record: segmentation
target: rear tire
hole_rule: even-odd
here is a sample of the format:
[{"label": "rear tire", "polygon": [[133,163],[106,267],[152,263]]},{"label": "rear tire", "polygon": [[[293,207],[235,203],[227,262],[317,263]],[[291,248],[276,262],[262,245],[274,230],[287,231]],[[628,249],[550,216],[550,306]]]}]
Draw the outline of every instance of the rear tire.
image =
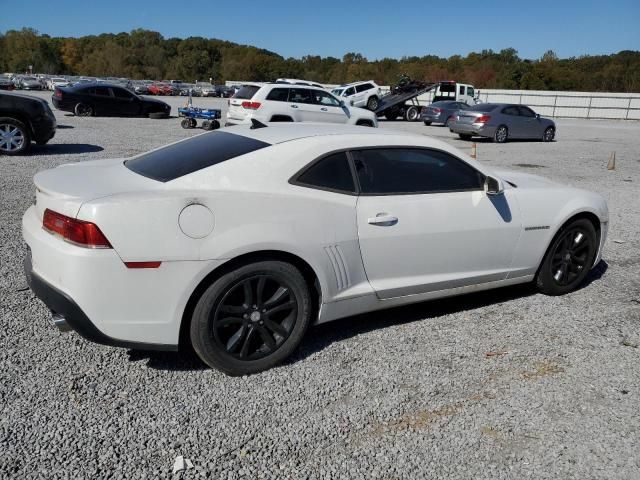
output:
[{"label": "rear tire", "polygon": [[196,304],[190,327],[191,342],[198,356],[208,365],[229,375],[236,376],[255,373],[274,367],[290,356],[300,343],[311,321],[312,304],[309,289],[301,273],[293,265],[279,261],[262,261],[240,267],[222,276],[206,289]]},{"label": "rear tire", "polygon": [[499,143],[506,143],[508,139],[508,128],[504,125],[500,125],[496,130],[493,138],[494,142]]},{"label": "rear tire", "polygon": [[378,98],[374,96],[372,98],[371,96],[367,102],[367,109],[371,110],[370,111],[376,111],[379,105]]},{"label": "rear tire", "polygon": [[360,120],[356,122],[357,127],[358,126],[373,127],[373,123],[367,120]]},{"label": "rear tire", "polygon": [[471,140],[472,136],[472,135],[467,134],[463,134],[459,133],[459,138],[463,140]]},{"label": "rear tire", "polygon": [[11,156],[24,154],[31,148],[31,136],[28,128],[21,121],[8,117],[2,117],[0,120],[0,154]]},{"label": "rear tire", "polygon": [[398,110],[394,109],[391,110],[386,112],[385,115],[386,119],[390,121],[395,121],[398,117],[400,113]]},{"label": "rear tire", "polygon": [[563,226],[553,239],[537,272],[535,282],[539,291],[547,295],[563,295],[576,289],[584,280],[593,265],[598,248],[596,231],[592,222],[584,218],[571,221]]},{"label": "rear tire", "polygon": [[76,116],[83,117],[89,117],[94,115],[94,110],[92,109],[94,108],[89,105],[82,103],[78,103],[74,108],[74,112]]},{"label": "rear tire", "polygon": [[424,121],[424,125],[427,126],[429,126],[433,123],[430,121]]},{"label": "rear tire", "polygon": [[183,129],[188,129],[192,128],[190,119],[183,119],[180,124]]},{"label": "rear tire", "polygon": [[411,122],[415,121],[418,119],[419,115],[420,112],[416,106],[410,106],[405,112],[405,120]]}]

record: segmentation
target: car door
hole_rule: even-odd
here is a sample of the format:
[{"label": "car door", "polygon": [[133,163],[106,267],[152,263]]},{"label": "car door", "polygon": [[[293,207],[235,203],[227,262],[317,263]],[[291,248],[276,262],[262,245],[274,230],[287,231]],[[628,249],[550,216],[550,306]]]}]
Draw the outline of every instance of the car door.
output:
[{"label": "car door", "polygon": [[114,109],[118,115],[134,116],[140,114],[141,106],[138,98],[123,88],[115,87],[111,88],[114,97],[113,101]]},{"label": "car door", "polygon": [[349,120],[349,110],[341,105],[341,101],[328,92],[321,90],[311,90],[311,92],[316,109],[313,113],[314,122],[345,123]]},{"label": "car door", "polygon": [[[508,129],[508,134],[509,138],[522,138],[524,133],[523,117],[520,116],[520,112],[517,106],[513,105],[505,107],[501,110],[502,118],[500,123],[505,124]],[[497,123],[495,126],[499,126]]]},{"label": "car door", "polygon": [[92,91],[92,102],[95,109],[96,114],[103,115],[111,115],[115,113],[113,98],[110,88],[106,86],[95,86]]},{"label": "car door", "polygon": [[537,116],[534,111],[528,107],[520,105],[518,108],[520,115],[522,126],[522,138],[541,138],[543,131],[542,123]]},{"label": "car door", "polygon": [[510,271],[513,254],[521,232],[520,216],[514,198],[508,189],[501,195],[489,196],[484,191],[484,175],[465,162],[448,153],[439,150],[411,147],[387,147],[358,150],[351,153],[361,192],[357,204],[357,216],[359,243],[367,277],[379,298],[383,299],[485,283],[505,279]]},{"label": "car door", "polygon": [[288,100],[289,110],[294,121],[307,122],[311,122],[320,121],[317,119],[319,108],[314,103],[311,90],[306,88],[290,88]]}]

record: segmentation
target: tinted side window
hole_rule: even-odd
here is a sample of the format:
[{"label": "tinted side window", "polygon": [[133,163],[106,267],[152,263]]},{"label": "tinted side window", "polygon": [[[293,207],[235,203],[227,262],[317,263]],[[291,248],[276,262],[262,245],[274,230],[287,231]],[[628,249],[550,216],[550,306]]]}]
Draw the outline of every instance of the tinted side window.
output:
[{"label": "tinted side window", "polygon": [[514,106],[508,106],[510,107],[505,107],[501,112],[507,115],[518,116],[519,114],[518,108]]},{"label": "tinted side window", "polygon": [[287,88],[275,88],[267,95],[266,99],[269,100],[286,102],[288,97],[289,91]]},{"label": "tinted side window", "polygon": [[362,92],[373,88],[374,87],[370,84],[364,84],[356,86],[356,92]]},{"label": "tinted side window", "polygon": [[453,191],[479,190],[483,188],[484,179],[483,175],[464,162],[444,152],[428,149],[388,148],[386,149],[369,149],[352,152],[362,193],[375,195],[394,194],[429,193]]},{"label": "tinted side window", "polygon": [[535,112],[529,108],[525,106],[519,106],[520,115],[524,116],[525,117],[535,117]]},{"label": "tinted side window", "polygon": [[289,102],[296,103],[307,103],[309,104],[314,103],[311,93],[312,93],[309,89],[299,88],[291,88],[289,95]]},{"label": "tinted side window", "polygon": [[131,93],[124,89],[118,88],[112,88],[113,93],[116,98],[124,99],[128,99],[132,98],[132,97]]},{"label": "tinted side window", "polygon": [[351,193],[355,193],[355,187],[347,156],[345,152],[340,152],[327,156],[314,164],[297,178],[297,182],[307,185],[324,189],[334,190]]},{"label": "tinted side window", "polygon": [[94,95],[105,96],[109,97],[111,96],[110,89],[107,87],[95,87]]},{"label": "tinted side window", "polygon": [[354,87],[351,87],[345,90],[344,96],[348,96],[352,95],[356,93]]},{"label": "tinted side window", "polygon": [[214,165],[269,146],[270,144],[251,138],[222,131],[216,131],[197,136],[133,158],[124,162],[125,166],[136,173],[155,180],[166,182]]}]

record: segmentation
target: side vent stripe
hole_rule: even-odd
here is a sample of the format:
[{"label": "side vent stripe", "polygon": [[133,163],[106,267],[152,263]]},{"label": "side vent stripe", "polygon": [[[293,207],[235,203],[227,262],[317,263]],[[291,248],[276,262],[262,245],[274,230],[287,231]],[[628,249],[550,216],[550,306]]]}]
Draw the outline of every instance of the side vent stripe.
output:
[{"label": "side vent stripe", "polygon": [[336,278],[336,284],[338,291],[343,290],[351,285],[351,281],[345,259],[343,253],[338,245],[332,245],[324,247],[324,249],[331,262]]}]

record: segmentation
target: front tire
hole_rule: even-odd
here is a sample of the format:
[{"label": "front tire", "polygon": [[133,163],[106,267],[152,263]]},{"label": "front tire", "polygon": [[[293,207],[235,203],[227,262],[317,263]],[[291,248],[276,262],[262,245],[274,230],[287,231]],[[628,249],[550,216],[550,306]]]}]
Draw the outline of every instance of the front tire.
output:
[{"label": "front tire", "polygon": [[552,127],[547,127],[544,132],[542,137],[542,141],[545,142],[551,142],[554,140],[555,136],[555,129]]},{"label": "front tire", "polygon": [[471,140],[472,136],[473,135],[459,133],[459,138],[463,140]]},{"label": "front tire", "polygon": [[309,289],[301,273],[293,265],[279,261],[263,261],[243,266],[220,277],[204,292],[195,307],[190,328],[191,343],[198,356],[208,365],[229,375],[236,376],[256,373],[274,367],[290,356],[300,343],[311,321],[312,304]]},{"label": "front tire", "polygon": [[24,154],[29,150],[31,143],[31,138],[29,130],[21,121],[8,117],[0,118],[0,154],[12,156]]},{"label": "front tire", "polygon": [[563,295],[576,289],[584,280],[593,264],[597,250],[597,236],[595,228],[592,222],[583,218],[568,222],[555,236],[543,260],[536,276],[536,285],[540,292],[549,295]]},{"label": "front tire", "polygon": [[430,121],[424,121],[424,125],[427,126],[429,126],[433,123]]}]

